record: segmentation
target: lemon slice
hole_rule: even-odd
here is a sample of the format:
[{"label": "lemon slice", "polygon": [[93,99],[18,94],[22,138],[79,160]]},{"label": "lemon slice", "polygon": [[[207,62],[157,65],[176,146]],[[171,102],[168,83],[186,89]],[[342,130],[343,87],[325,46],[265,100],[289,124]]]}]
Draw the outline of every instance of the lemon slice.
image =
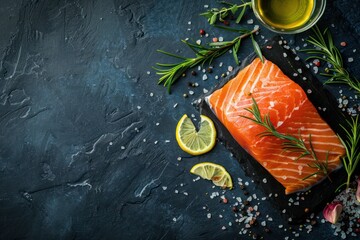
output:
[{"label": "lemon slice", "polygon": [[193,123],[189,117],[185,113],[179,121],[176,128],[176,139],[181,149],[186,152],[192,155],[198,155],[203,154],[210,151],[214,147],[216,140],[216,130],[214,124],[211,119],[203,115],[200,115],[201,119],[198,132]]},{"label": "lemon slice", "polygon": [[228,188],[232,189],[233,185],[232,180],[230,175],[223,166],[216,164],[208,162],[204,162],[196,164],[192,167],[190,171],[191,173],[199,176],[204,179],[210,180],[217,186],[219,186],[223,188]]}]

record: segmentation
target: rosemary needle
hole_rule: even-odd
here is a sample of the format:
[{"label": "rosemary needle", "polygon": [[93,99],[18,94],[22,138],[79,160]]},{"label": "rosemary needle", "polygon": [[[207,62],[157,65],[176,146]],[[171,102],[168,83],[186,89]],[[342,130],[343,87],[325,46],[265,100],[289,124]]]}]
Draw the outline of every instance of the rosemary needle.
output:
[{"label": "rosemary needle", "polygon": [[324,84],[334,83],[339,84],[345,84],[360,93],[360,82],[355,78],[351,77],[348,71],[344,68],[341,54],[337,47],[334,44],[330,31],[326,28],[322,33],[320,30],[316,25],[313,29],[315,36],[310,36],[307,41],[316,47],[313,49],[306,49],[302,50],[310,54],[315,54],[306,59],[320,59],[327,62],[331,64],[332,66],[327,73],[323,73],[321,74],[330,78]]},{"label": "rosemary needle", "polygon": [[[183,60],[177,63],[156,63],[157,67],[152,67],[157,71],[156,74],[161,76],[159,79],[158,84],[163,84],[167,89],[170,94],[171,87],[188,69],[194,67],[198,65],[202,65],[206,63],[211,64],[214,59],[221,56],[227,52],[232,49],[233,51],[233,55],[237,64],[239,63],[237,56],[242,39],[251,36],[254,48],[257,50],[260,49],[257,43],[252,36],[260,29],[256,28],[252,30],[244,29],[236,29],[237,32],[242,34],[231,41],[218,42],[214,43],[210,43],[205,46],[191,43],[187,41],[183,40],[181,41],[184,43],[195,52],[196,57],[190,58],[184,57],[171,53],[161,50],[157,50],[159,52],[172,57],[177,58]],[[260,59],[264,60],[260,51],[256,51]],[[232,27],[227,29],[235,31]]]},{"label": "rosemary needle", "polygon": [[237,5],[239,4],[234,4],[223,1],[221,3],[228,6],[229,7],[222,7],[221,9],[215,8],[213,8],[210,10],[200,14],[202,16],[206,17],[208,21],[211,25],[215,24],[218,19],[221,22],[225,22],[225,18],[229,16],[230,13],[234,15],[236,14],[239,9],[241,9],[240,13],[239,14],[236,19],[236,23],[240,23],[241,20],[245,13],[247,9],[247,7],[251,8],[252,5],[251,2],[247,2],[241,1],[244,3]]},{"label": "rosemary needle", "polygon": [[300,154],[296,160],[309,155],[313,158],[314,162],[312,164],[308,164],[309,167],[317,170],[315,172],[302,179],[305,180],[313,176],[318,174],[322,174],[328,177],[328,153],[324,163],[319,160],[312,145],[311,134],[309,136],[309,147],[306,146],[304,141],[299,130],[298,137],[291,135],[278,132],[272,123],[269,114],[267,114],[262,117],[258,106],[254,98],[252,98],[253,103],[251,107],[244,109],[253,114],[254,118],[243,116],[241,116],[252,121],[259,125],[263,126],[266,130],[259,135],[261,137],[269,136],[273,136],[280,139],[285,140],[282,145],[284,151],[292,152],[296,152]]},{"label": "rosemary needle", "polygon": [[[348,189],[350,185],[351,178],[358,165],[360,161],[360,136],[359,115],[354,118],[351,119],[351,121],[347,121],[347,127],[341,125],[345,132],[346,137],[342,138],[344,137],[339,136],[340,141],[341,141],[345,148],[346,152],[346,154],[342,159],[343,164],[345,169],[347,173],[347,179],[346,183],[342,184],[339,188],[343,186],[345,184]],[[349,129],[346,128],[349,127]]]}]

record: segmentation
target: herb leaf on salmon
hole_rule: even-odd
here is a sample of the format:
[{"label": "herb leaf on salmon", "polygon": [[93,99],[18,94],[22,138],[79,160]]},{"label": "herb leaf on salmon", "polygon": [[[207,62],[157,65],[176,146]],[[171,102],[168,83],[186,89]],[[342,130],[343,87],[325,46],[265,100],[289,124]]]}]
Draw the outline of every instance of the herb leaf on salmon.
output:
[{"label": "herb leaf on salmon", "polygon": [[309,163],[308,166],[315,169],[317,170],[302,179],[305,180],[317,174],[322,174],[328,177],[328,171],[327,167],[328,163],[328,153],[326,156],[325,162],[321,162],[318,158],[313,147],[311,140],[311,133],[308,138],[309,140],[309,148],[305,143],[304,139],[301,135],[300,130],[298,132],[298,137],[289,134],[285,134],[278,132],[271,121],[269,114],[266,114],[262,117],[258,106],[255,99],[252,97],[252,107],[244,109],[250,113],[255,117],[241,116],[252,121],[259,125],[263,126],[265,129],[265,131],[259,134],[260,137],[273,136],[280,139],[285,140],[282,144],[282,150],[290,152],[297,152],[301,154],[295,159],[295,161],[304,157],[308,155],[311,155],[314,161],[313,163]]}]

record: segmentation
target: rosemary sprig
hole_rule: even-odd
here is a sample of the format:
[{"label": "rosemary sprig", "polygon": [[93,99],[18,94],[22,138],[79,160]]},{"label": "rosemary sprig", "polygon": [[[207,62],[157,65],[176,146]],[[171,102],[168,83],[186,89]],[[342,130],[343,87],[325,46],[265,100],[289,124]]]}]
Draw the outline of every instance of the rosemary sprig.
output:
[{"label": "rosemary sprig", "polygon": [[228,30],[237,32],[242,35],[235,38],[231,41],[218,42],[210,43],[205,46],[191,43],[187,41],[183,40],[181,41],[184,43],[195,52],[195,57],[191,58],[184,57],[161,50],[157,50],[159,52],[172,57],[177,58],[183,60],[177,63],[171,63],[167,64],[163,63],[156,63],[157,67],[152,67],[157,71],[156,74],[161,76],[157,84],[163,84],[167,88],[170,94],[171,87],[182,75],[187,70],[198,65],[202,65],[206,63],[211,64],[214,59],[221,56],[230,50],[234,51],[233,52],[233,56],[237,65],[239,62],[237,55],[238,54],[242,39],[250,36],[254,47],[260,59],[263,61],[263,57],[261,53],[260,48],[253,36],[253,34],[260,30],[256,28],[252,30],[245,29],[241,29],[225,28]]},{"label": "rosemary sprig", "polygon": [[316,25],[313,29],[315,36],[310,36],[307,41],[316,47],[313,49],[306,49],[302,50],[310,54],[316,54],[307,58],[310,59],[320,59],[329,63],[332,65],[328,72],[321,74],[330,78],[324,83],[327,84],[333,83],[340,84],[345,84],[360,93],[360,82],[355,78],[350,76],[349,72],[344,68],[341,54],[337,47],[334,44],[330,31],[326,28],[322,33],[320,30]]},{"label": "rosemary sprig", "polygon": [[318,174],[322,174],[328,177],[328,153],[324,163],[319,161],[312,144],[311,135],[310,133],[309,138],[309,147],[307,147],[304,140],[301,135],[300,130],[299,131],[298,136],[295,136],[278,132],[271,121],[268,113],[262,117],[258,106],[254,98],[251,98],[253,102],[251,108],[244,109],[250,113],[255,117],[253,118],[245,116],[241,116],[248,119],[265,128],[265,131],[259,135],[260,137],[271,136],[284,140],[282,144],[282,150],[290,152],[296,152],[300,155],[295,159],[297,160],[304,157],[309,155],[313,158],[314,162],[312,164],[308,164],[309,167],[317,170],[315,172],[302,179],[305,180],[313,176]]},{"label": "rosemary sprig", "polygon": [[222,7],[221,9],[215,8],[213,8],[210,10],[200,14],[202,16],[206,17],[211,25],[215,24],[217,21],[224,22],[226,17],[229,16],[230,13],[234,15],[238,12],[239,9],[242,9],[236,19],[236,23],[240,23],[240,22],[246,11],[248,7],[251,8],[251,2],[246,2],[242,1],[242,4],[234,4],[223,1],[221,3],[228,6],[229,7]]},{"label": "rosemary sprig", "polygon": [[359,116],[355,116],[357,117],[351,119],[351,121],[347,121],[348,128],[342,125],[341,126],[344,130],[346,134],[346,138],[339,137],[340,140],[344,146],[346,151],[346,154],[342,159],[343,164],[345,169],[347,173],[347,181],[338,188],[341,188],[344,184],[348,189],[350,185],[351,178],[360,161],[360,135]]}]

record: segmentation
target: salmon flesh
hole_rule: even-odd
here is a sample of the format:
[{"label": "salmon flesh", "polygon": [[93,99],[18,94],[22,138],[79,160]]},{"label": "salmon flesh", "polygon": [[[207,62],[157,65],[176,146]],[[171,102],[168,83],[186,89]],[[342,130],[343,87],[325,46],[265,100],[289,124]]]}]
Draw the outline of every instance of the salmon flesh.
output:
[{"label": "salmon flesh", "polygon": [[335,133],[321,117],[302,88],[283,73],[277,65],[265,59],[263,63],[257,57],[253,62],[241,71],[221,88],[215,91],[205,99],[217,117],[230,133],[235,140],[279,182],[284,186],[286,194],[307,190],[324,179],[327,175],[320,173],[314,174],[319,170],[314,167],[314,159],[310,155],[297,159],[301,153],[290,151],[284,151],[283,146],[284,140],[271,136],[258,136],[267,129],[262,126],[244,117],[255,117],[245,108],[251,108],[254,99],[257,103],[262,116],[268,114],[272,123],[278,132],[304,138],[306,146],[310,149],[310,138],[315,153],[320,163],[327,165],[328,174],[341,166],[341,158],[345,153],[345,149]]}]

